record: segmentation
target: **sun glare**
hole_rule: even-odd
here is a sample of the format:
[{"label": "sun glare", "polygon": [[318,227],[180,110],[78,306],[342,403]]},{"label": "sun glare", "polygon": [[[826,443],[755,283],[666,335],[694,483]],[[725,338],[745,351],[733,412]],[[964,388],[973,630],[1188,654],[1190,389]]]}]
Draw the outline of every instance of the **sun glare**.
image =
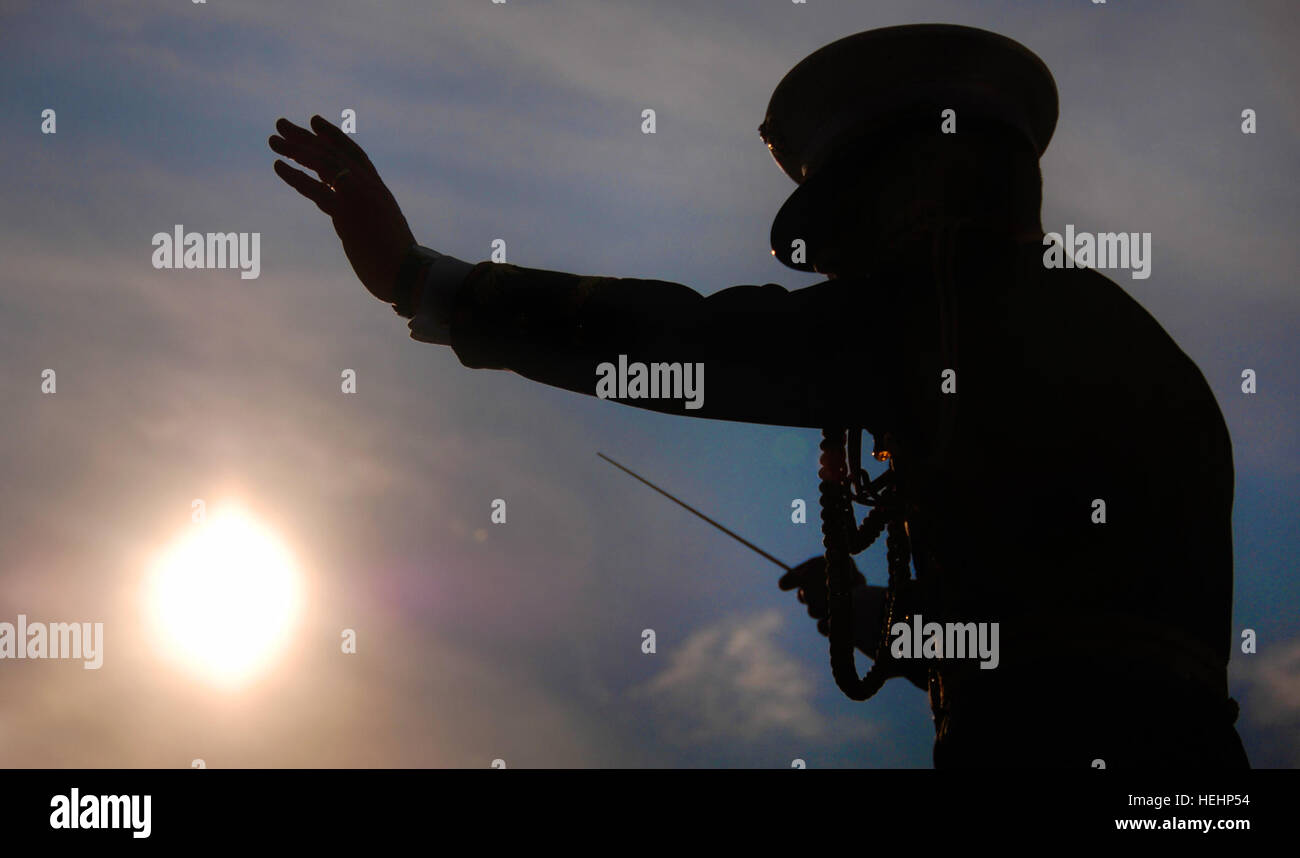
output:
[{"label": "sun glare", "polygon": [[167,652],[212,681],[228,685],[240,684],[270,664],[283,646],[297,619],[300,579],[293,558],[280,541],[241,510],[221,510],[209,515],[205,522],[194,524],[162,554],[151,573],[149,600],[152,619]]}]

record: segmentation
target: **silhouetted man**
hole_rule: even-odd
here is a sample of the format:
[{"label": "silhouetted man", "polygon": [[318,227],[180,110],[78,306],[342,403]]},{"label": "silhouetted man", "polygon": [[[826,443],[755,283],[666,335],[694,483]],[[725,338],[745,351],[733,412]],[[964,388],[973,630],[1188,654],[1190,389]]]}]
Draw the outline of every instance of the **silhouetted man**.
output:
[{"label": "silhouetted man", "polygon": [[[1150,315],[1107,278],[1085,267],[1046,267],[1038,161],[1056,127],[1056,84],[1042,61],[1014,40],[966,27],[919,25],[869,31],[832,43],[799,63],[776,88],[760,131],[779,164],[800,185],[772,226],[773,253],[790,267],[825,273],[828,281],[791,292],[775,284],[736,286],[706,297],[678,283],[569,274],[488,262],[472,265],[418,246],[391,195],[358,145],[318,116],[310,132],[280,119],[271,148],[317,172],[322,182],[278,161],[277,173],[331,216],[354,270],[370,292],[408,318],[415,339],[449,345],[467,367],[506,369],[553,386],[686,416],[804,427],[865,427],[888,452],[928,622],[997,624],[999,651],[994,669],[960,658],[910,664],[904,674],[929,691],[936,722],[935,766],[1184,766],[1245,767],[1225,678],[1230,639],[1232,458],[1227,429],[1203,375]],[[694,405],[663,375],[658,399],[627,376],[636,365],[707,369],[707,385]],[[826,565],[818,557],[781,579],[820,618],[826,615]],[[881,591],[858,579],[856,643],[874,654],[881,624]]]}]

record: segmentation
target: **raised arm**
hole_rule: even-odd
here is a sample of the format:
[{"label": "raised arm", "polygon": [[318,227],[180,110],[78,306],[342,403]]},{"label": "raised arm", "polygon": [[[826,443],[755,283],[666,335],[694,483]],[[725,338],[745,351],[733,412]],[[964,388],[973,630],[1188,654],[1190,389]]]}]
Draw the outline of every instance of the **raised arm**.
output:
[{"label": "raised arm", "polygon": [[308,130],[281,119],[270,148],[317,172],[319,181],[279,160],[275,172],[330,216],[353,268],[368,290],[411,319],[412,335],[421,340],[450,344],[466,367],[511,370],[539,382],[666,413],[749,422],[811,427],[863,424],[862,402],[879,399],[884,372],[877,356],[890,352],[862,334],[868,291],[864,284],[835,280],[791,292],[775,284],[735,286],[706,297],[681,284],[654,280],[586,276],[487,262],[471,265],[417,246],[398,205],[359,145],[318,115]]},{"label": "raised arm", "polygon": [[[864,285],[835,280],[790,292],[777,284],[733,286],[706,297],[681,284],[657,280],[588,276],[486,262],[475,265],[432,315],[445,314],[447,341],[466,367],[507,369],[546,384],[665,413],[759,423],[815,427],[862,419],[856,404],[872,394],[865,378],[881,369],[867,354],[868,344],[852,329],[862,321]],[[427,310],[412,321],[414,337],[436,324]]]}]

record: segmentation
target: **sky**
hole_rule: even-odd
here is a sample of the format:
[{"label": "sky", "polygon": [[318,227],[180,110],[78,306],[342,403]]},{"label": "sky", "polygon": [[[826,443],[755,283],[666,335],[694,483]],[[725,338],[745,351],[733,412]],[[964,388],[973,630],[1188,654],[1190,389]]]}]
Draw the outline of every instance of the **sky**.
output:
[{"label": "sky", "polygon": [[[58,5],[8,0],[0,13],[0,150],[8,167],[0,178],[0,619],[104,622],[104,666],[94,671],[72,661],[0,660],[0,766],[17,767],[381,767],[790,767],[929,767],[934,731],[924,694],[898,680],[865,705],[844,700],[832,683],[824,641],[768,563],[595,457],[601,450],[671,490],[792,565],[821,553],[817,525],[790,522],[791,499],[816,500],[816,431],[675,418],[544,387],[507,372],[466,370],[448,348],[412,341],[405,323],[359,285],[326,218],[272,173],[274,120],[357,112],[357,135],[424,245],[477,263],[504,236],[511,262],[532,268],[678,281],[707,294],[743,282],[803,287],[820,279],[783,268],[768,252],[770,220],[793,187],[757,136],[771,90],[799,59],[839,37],[879,26],[936,21],[984,27],[1022,41],[1054,71],[1062,116],[1044,160],[1044,228],[1152,232],[1151,278],[1117,281],[1158,319],[1207,376],[1231,430],[1236,466],[1234,631],[1256,630],[1258,652],[1233,655],[1228,678],[1243,711],[1238,727],[1254,766],[1300,765],[1300,616],[1296,346],[1297,15],[1285,2],[1148,2],[521,2],[71,2]],[[233,688],[182,662],[150,625],[149,572],[161,549],[189,529],[195,498],[214,510],[238,504],[283,540],[302,575],[297,625],[274,659]],[[153,269],[151,235],[184,229],[261,233],[261,273]],[[863,564],[872,582],[884,583],[882,555]],[[657,111],[657,134],[641,134],[641,110]],[[1244,108],[1257,111],[1258,134],[1240,133]],[[1240,391],[1242,369],[1257,371],[1257,394]],[[495,498],[507,500],[507,523],[489,521]],[[56,110],[56,134],[41,133],[43,110]],[[340,391],[342,370],[356,371],[356,393]],[[41,393],[46,368],[57,370],[57,392]],[[642,653],[643,630],[655,630],[656,652]],[[343,629],[355,632],[356,652],[342,652]]]}]

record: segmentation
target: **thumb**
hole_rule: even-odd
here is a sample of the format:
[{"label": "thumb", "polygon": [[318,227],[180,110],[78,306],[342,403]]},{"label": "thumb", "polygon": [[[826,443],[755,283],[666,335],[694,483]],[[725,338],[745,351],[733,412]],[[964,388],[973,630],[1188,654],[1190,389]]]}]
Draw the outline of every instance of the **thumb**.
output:
[{"label": "thumb", "polygon": [[779,588],[784,591],[796,589],[806,583],[810,575],[820,574],[824,568],[824,557],[816,556],[800,564],[782,575],[778,582]]}]

